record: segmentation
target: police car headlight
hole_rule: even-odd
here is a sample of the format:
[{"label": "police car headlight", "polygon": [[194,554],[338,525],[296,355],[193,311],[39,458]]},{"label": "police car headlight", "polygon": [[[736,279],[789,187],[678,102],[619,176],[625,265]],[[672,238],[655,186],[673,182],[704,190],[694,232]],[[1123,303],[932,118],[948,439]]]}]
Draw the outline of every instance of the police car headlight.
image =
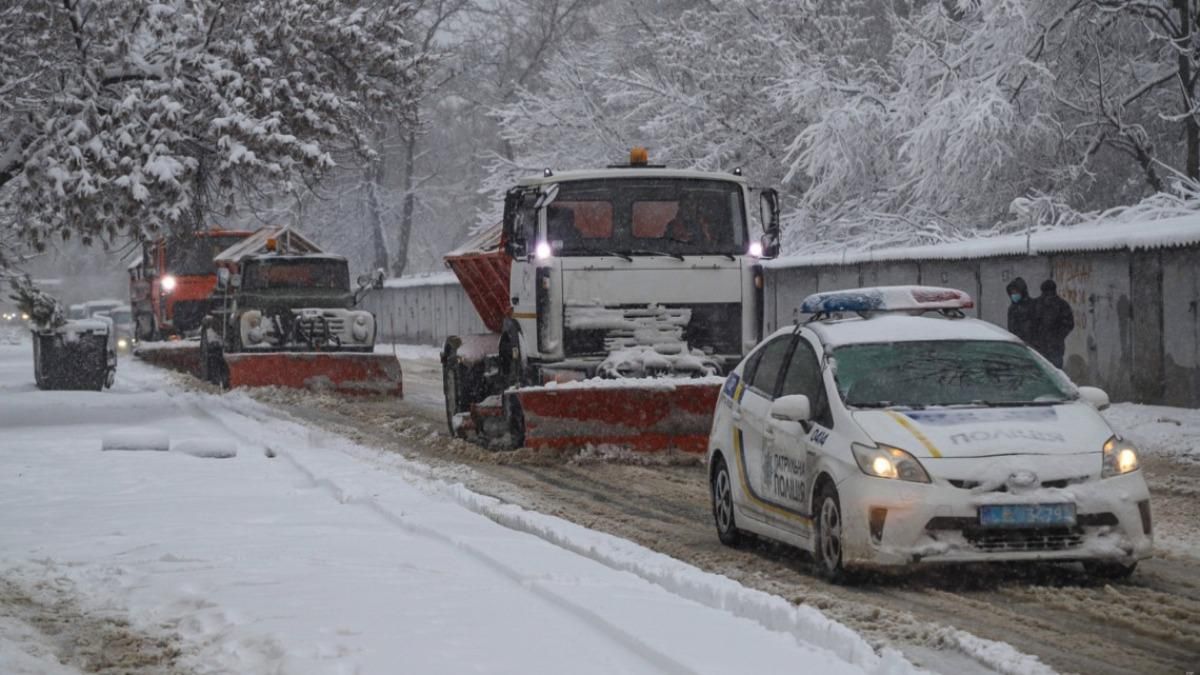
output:
[{"label": "police car headlight", "polygon": [[873,447],[853,443],[852,450],[860,469],[867,475],[887,479],[896,479],[913,482],[930,483],[929,475],[917,459],[907,452],[900,449],[884,445]]},{"label": "police car headlight", "polygon": [[1103,450],[1102,479],[1131,472],[1137,470],[1140,465],[1137,449],[1135,445],[1128,441],[1114,436],[1104,443]]}]

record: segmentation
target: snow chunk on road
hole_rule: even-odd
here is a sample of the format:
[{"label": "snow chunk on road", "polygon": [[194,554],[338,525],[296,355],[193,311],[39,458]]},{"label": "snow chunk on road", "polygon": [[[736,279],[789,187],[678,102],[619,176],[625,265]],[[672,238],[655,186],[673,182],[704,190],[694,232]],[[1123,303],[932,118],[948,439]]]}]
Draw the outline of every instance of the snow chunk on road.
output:
[{"label": "snow chunk on road", "polygon": [[167,451],[170,447],[170,439],[168,434],[158,429],[150,428],[127,428],[108,431],[102,436],[101,449],[105,451]]},{"label": "snow chunk on road", "polygon": [[237,456],[237,443],[228,440],[211,438],[213,439],[187,439],[175,443],[170,447],[171,452],[180,453],[202,458],[232,458]]}]

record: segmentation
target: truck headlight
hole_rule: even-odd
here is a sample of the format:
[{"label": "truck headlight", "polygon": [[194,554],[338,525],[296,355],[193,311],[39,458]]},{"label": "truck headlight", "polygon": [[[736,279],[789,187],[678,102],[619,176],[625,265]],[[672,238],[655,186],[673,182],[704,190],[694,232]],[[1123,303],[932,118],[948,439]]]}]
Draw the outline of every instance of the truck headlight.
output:
[{"label": "truck headlight", "polygon": [[164,292],[169,294],[174,291],[177,285],[177,279],[172,275],[167,274],[161,280],[161,287]]},{"label": "truck headlight", "polygon": [[909,453],[900,449],[884,445],[873,447],[852,443],[852,452],[861,470],[867,475],[888,479],[896,479],[913,482],[931,483],[929,476],[918,460]]},{"label": "truck headlight", "polygon": [[122,337],[117,340],[117,345],[119,349],[125,349],[130,345],[127,339]]},{"label": "truck headlight", "polygon": [[366,342],[370,339],[371,331],[371,325],[370,316],[365,313],[359,313],[354,319],[351,329],[352,338],[359,342]]},{"label": "truck headlight", "polygon": [[1102,479],[1131,472],[1137,470],[1140,464],[1136,446],[1127,440],[1114,436],[1104,443],[1103,450]]}]

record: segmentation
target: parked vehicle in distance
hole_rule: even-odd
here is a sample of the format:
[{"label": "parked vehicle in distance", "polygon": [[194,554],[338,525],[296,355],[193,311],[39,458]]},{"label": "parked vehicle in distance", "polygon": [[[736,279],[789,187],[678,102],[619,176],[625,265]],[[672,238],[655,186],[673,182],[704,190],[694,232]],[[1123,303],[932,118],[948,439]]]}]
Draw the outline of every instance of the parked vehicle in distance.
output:
[{"label": "parked vehicle in distance", "polygon": [[728,377],[716,408],[708,452],[713,510],[720,541],[733,546],[744,530],[812,551],[819,574],[838,581],[856,567],[985,561],[1079,561],[1088,573],[1101,578],[1126,578],[1153,549],[1149,491],[1139,467],[1138,449],[1115,433],[1098,411],[1108,406],[1108,396],[1097,388],[1077,387],[1059,370],[1011,334],[987,322],[963,317],[962,310],[974,305],[962,291],[928,287],[880,287],[811,295],[799,307],[811,319],[777,331],[747,356]]},{"label": "parked vehicle in distance", "polygon": [[216,265],[213,259],[217,254],[249,236],[250,232],[215,228],[197,232],[158,239],[145,244],[141,257],[128,267],[130,283],[130,300],[135,326],[135,337],[139,340],[151,340],[198,331],[201,322],[211,309],[211,296],[216,287]]},{"label": "parked vehicle in distance", "polygon": [[127,305],[120,305],[110,310],[98,313],[97,316],[107,317],[112,320],[114,327],[116,348],[119,352],[128,353],[135,347],[138,341],[136,337],[131,307]]}]

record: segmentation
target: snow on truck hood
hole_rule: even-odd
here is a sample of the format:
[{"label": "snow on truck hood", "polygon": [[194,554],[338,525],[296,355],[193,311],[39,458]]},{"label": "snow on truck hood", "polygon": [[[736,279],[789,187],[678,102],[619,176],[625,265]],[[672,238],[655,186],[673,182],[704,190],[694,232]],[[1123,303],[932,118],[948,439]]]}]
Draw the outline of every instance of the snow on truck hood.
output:
[{"label": "snow on truck hood", "polygon": [[919,410],[860,410],[852,413],[854,419],[874,441],[903,449],[920,458],[941,458],[952,459],[1018,455],[1062,456],[1101,452],[1102,446],[1112,435],[1111,430],[1094,409],[1081,401],[1049,406],[978,408],[946,408]]}]

